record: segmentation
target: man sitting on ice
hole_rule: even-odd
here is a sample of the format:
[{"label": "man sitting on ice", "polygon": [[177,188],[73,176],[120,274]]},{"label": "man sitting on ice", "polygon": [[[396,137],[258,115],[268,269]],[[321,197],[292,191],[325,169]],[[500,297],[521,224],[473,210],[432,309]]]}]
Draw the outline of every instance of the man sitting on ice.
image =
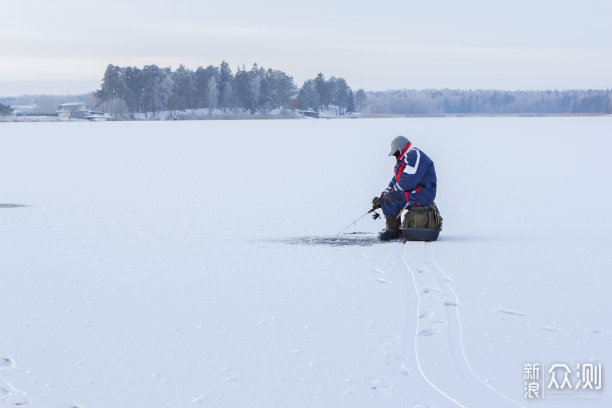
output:
[{"label": "man sitting on ice", "polygon": [[389,156],[395,156],[396,160],[394,176],[388,186],[379,197],[372,199],[373,209],[381,208],[386,218],[386,229],[379,233],[379,239],[385,241],[400,238],[401,211],[407,208],[433,205],[436,194],[437,181],[434,163],[425,153],[414,147],[410,141],[404,136],[398,136],[392,140]]}]

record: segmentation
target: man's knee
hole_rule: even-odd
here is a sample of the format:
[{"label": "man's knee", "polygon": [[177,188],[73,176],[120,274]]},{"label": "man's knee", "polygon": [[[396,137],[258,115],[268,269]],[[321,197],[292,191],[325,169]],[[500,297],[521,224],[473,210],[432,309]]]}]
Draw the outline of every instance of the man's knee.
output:
[{"label": "man's knee", "polygon": [[392,192],[390,193],[386,193],[381,200],[381,208],[385,216],[392,217],[396,217],[399,213],[406,203],[403,194],[400,192]]},{"label": "man's knee", "polygon": [[398,201],[405,200],[403,193],[394,191],[395,192],[389,192],[384,194],[381,199],[381,203],[383,203],[390,206],[394,204],[394,203]]}]

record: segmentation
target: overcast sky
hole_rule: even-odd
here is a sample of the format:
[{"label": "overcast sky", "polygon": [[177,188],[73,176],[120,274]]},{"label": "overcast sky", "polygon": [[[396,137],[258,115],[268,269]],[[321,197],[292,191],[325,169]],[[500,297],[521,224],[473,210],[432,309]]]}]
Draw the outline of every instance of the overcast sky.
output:
[{"label": "overcast sky", "polygon": [[274,0],[243,1],[221,0],[123,0],[0,0],[0,97],[28,93],[81,93],[97,89],[107,64],[142,66],[150,64],[175,68],[181,63],[191,68],[228,61],[233,70],[239,65],[251,66],[253,62],[292,74],[298,85],[319,73],[344,77],[353,89],[379,90],[404,88],[523,89],[612,88],[612,0],[502,0],[397,0],[356,1],[304,0],[299,2]]}]

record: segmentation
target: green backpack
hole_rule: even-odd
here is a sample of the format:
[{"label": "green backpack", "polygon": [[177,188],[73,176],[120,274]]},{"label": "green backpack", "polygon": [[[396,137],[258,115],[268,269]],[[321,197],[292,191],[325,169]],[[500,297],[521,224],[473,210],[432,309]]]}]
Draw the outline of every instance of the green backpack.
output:
[{"label": "green backpack", "polygon": [[433,203],[429,206],[415,207],[410,207],[405,216],[401,228],[425,228],[438,230],[442,230],[442,223],[443,219],[435,203]]}]

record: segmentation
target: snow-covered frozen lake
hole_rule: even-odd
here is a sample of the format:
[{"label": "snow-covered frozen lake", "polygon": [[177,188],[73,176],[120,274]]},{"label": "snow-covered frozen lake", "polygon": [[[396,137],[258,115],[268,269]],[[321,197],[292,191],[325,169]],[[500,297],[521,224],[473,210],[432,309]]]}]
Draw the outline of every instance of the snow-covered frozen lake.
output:
[{"label": "snow-covered frozen lake", "polygon": [[[612,368],[611,270],[612,134],[612,117],[572,118],[429,118],[417,119],[56,123],[0,123],[0,408],[22,403],[34,408],[248,407],[606,407],[612,404],[607,374]],[[444,230],[438,243],[376,243],[366,234],[335,235],[369,208],[372,197],[380,193],[392,176],[393,159],[387,157],[389,141],[401,133],[434,159],[438,175],[438,205],[444,218]],[[576,386],[578,365],[603,366],[602,389],[548,390],[552,364],[566,364]],[[539,363],[539,399],[525,398],[525,364]],[[366,217],[345,232],[377,232],[384,224]]]}]

